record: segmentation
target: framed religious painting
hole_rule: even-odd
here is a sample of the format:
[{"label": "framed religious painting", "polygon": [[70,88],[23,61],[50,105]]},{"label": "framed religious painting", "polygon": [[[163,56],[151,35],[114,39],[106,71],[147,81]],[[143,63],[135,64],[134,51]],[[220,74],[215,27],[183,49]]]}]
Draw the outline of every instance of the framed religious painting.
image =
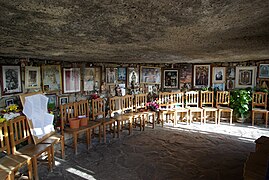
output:
[{"label": "framed religious painting", "polygon": [[192,64],[183,64],[181,65],[180,66],[180,89],[187,90],[191,89],[192,87],[192,71],[193,67]]},{"label": "framed religious painting", "polygon": [[225,89],[225,83],[214,83],[213,85],[213,89],[216,91],[224,91]]},{"label": "framed religious painting", "polygon": [[228,79],[226,84],[227,86],[227,90],[233,90],[235,87],[235,81],[231,79]]},{"label": "framed religious painting", "polygon": [[229,78],[233,78],[231,79],[235,78],[235,67],[227,67],[227,77]]},{"label": "framed religious painting", "polygon": [[258,75],[259,73],[259,78],[269,78],[269,64],[259,64],[259,72]]},{"label": "framed religious painting", "polygon": [[80,68],[63,68],[63,93],[69,93],[80,92],[80,84],[81,80],[80,75]]},{"label": "framed religious painting", "polygon": [[177,89],[178,87],[178,70],[172,69],[167,69],[163,71],[163,88],[172,89]]},{"label": "framed religious painting", "polygon": [[13,104],[14,104],[14,99],[13,98],[9,98],[5,100],[5,104],[7,108],[9,106]]},{"label": "framed religious painting", "polygon": [[254,87],[256,84],[256,77],[257,67],[255,66],[242,66],[240,67],[236,67],[236,75],[235,82],[236,80],[235,87],[238,88],[245,88],[249,87],[254,88]]},{"label": "framed religious painting", "polygon": [[108,85],[111,84],[115,84],[117,81],[117,68],[106,68],[106,82]]},{"label": "framed religious painting", "polygon": [[61,78],[61,70],[60,65],[43,65],[42,68],[43,90],[44,92],[48,92],[59,91],[62,89]]},{"label": "framed religious painting", "polygon": [[69,99],[68,96],[62,96],[60,97],[59,98],[59,105],[62,105],[67,104]]},{"label": "framed religious painting", "polygon": [[192,85],[196,88],[210,87],[210,65],[194,65],[193,69],[194,73],[193,82],[194,85]]},{"label": "framed religious painting", "polygon": [[268,91],[269,87],[269,79],[259,79],[259,88],[267,89]]},{"label": "framed religious painting", "polygon": [[141,79],[140,81],[141,83],[154,84],[161,84],[161,68],[153,67],[143,67],[142,65],[140,73],[142,74],[140,75]]},{"label": "framed religious painting", "polygon": [[88,67],[90,68],[85,68],[84,71],[83,83],[84,85],[84,91],[98,91],[100,90],[101,80],[101,68],[99,67]]},{"label": "framed religious painting", "polygon": [[132,87],[132,83],[134,87],[135,87],[139,85],[139,68],[133,67],[128,67],[127,72],[127,85],[128,87]]},{"label": "framed religious painting", "polygon": [[126,68],[121,67],[119,68],[118,69],[118,81],[126,81]]},{"label": "framed religious painting", "polygon": [[48,107],[48,110],[54,110],[57,106],[57,98],[56,94],[47,94],[44,96],[48,97],[48,105],[47,103]]},{"label": "framed religious painting", "polygon": [[22,92],[21,77],[21,71],[20,66],[6,65],[2,65],[2,95],[6,95],[11,94],[18,93]]},{"label": "framed religious painting", "polygon": [[218,83],[216,84],[224,83],[226,79],[226,68],[224,67],[213,67],[212,72],[213,70],[212,75],[212,83]]},{"label": "framed religious painting", "polygon": [[29,66],[25,66],[25,89],[38,88],[40,88],[40,78],[41,80],[40,73],[40,67]]}]

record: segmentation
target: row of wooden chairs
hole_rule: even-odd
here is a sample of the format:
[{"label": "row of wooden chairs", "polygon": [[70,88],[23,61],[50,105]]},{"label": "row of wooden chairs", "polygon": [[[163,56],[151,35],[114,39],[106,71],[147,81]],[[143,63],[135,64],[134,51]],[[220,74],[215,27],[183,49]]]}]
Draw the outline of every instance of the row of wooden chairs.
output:
[{"label": "row of wooden chairs", "polygon": [[[33,143],[28,124],[26,116],[20,116],[16,118],[7,122],[0,123],[0,146],[1,154],[5,153],[5,157],[0,158],[0,179],[14,179],[14,175],[16,171],[20,168],[25,165],[27,166],[28,170],[29,179],[39,179],[38,173],[37,162],[38,157],[45,153],[47,156],[48,167],[51,171],[54,164],[54,152],[53,146],[54,144],[42,141],[41,143],[37,144],[33,144]],[[26,143],[27,145],[21,146]]]},{"label": "row of wooden chairs", "polygon": [[214,91],[201,91],[199,96],[199,91],[191,91],[187,92],[165,92],[159,93],[160,120],[161,120],[163,126],[165,116],[170,118],[176,126],[178,118],[182,120],[186,120],[187,124],[192,122],[194,118],[194,112],[201,115],[196,117],[199,118],[202,124],[207,122],[209,116],[208,113],[214,113],[214,119],[216,124],[220,124],[220,120],[225,118],[221,118],[223,113],[229,113],[230,115],[228,119],[232,125],[232,119],[233,109],[229,108],[230,98],[230,91],[217,91],[216,104],[214,107]]}]

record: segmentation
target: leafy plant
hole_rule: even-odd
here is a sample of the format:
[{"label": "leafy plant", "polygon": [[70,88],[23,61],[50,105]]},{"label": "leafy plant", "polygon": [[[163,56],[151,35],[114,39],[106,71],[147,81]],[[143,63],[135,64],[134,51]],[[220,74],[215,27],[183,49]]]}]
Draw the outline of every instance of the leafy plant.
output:
[{"label": "leafy plant", "polygon": [[250,104],[252,100],[251,89],[241,89],[237,90],[231,91],[230,102],[230,107],[234,110],[235,114],[240,115],[242,119],[243,118],[247,115],[251,107],[251,104]]}]

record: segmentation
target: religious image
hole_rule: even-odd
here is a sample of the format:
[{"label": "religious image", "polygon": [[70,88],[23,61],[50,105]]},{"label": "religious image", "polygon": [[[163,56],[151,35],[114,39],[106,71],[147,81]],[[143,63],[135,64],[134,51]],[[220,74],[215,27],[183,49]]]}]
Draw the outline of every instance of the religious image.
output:
[{"label": "religious image", "polygon": [[178,88],[178,70],[164,70],[164,82],[163,84],[164,88]]},{"label": "religious image", "polygon": [[213,67],[213,83],[223,83],[225,80],[225,67]]},{"label": "religious image", "polygon": [[199,88],[205,87],[209,87],[210,85],[210,65],[194,65],[194,87]]},{"label": "religious image", "polygon": [[191,89],[192,87],[192,64],[182,64],[184,65],[180,65],[180,89]]},{"label": "religious image", "polygon": [[259,67],[259,78],[269,78],[269,64],[260,64]]},{"label": "religious image", "polygon": [[2,76],[3,80],[2,87],[3,92],[2,93],[3,95],[8,94],[21,92],[22,88],[21,87],[21,81],[20,70],[20,66],[2,66]]},{"label": "religious image", "polygon": [[118,80],[121,81],[125,81],[126,79],[126,68],[118,68]]},{"label": "religious image", "polygon": [[106,68],[106,80],[107,84],[112,84],[116,83],[116,74],[117,68]]},{"label": "religious image", "polygon": [[141,67],[141,83],[147,83],[160,84],[161,82],[161,70],[160,68],[150,67]]},{"label": "religious image", "polygon": [[128,77],[128,81],[127,84],[128,82],[128,87],[132,87],[135,88],[133,87],[138,86],[139,80],[139,73],[138,68],[129,67],[128,70],[128,75],[127,79]]}]

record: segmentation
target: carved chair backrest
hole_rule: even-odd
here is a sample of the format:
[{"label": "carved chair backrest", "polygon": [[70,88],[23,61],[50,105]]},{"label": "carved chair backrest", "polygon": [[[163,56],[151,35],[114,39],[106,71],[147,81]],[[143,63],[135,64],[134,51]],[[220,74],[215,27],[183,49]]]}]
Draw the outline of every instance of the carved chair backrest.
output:
[{"label": "carved chair backrest", "polygon": [[228,91],[217,91],[216,100],[216,107],[221,106],[229,106],[230,102],[230,92]]},{"label": "carved chair backrest", "polygon": [[122,97],[116,96],[109,98],[109,111],[110,117],[113,117],[117,115],[121,115],[122,113]]},{"label": "carved chair backrest", "polygon": [[133,102],[133,96],[131,95],[126,95],[122,97],[122,112],[125,113],[127,111],[133,112],[134,108],[133,110],[134,107]]},{"label": "carved chair backrest", "polygon": [[104,99],[100,98],[96,99],[92,99],[92,119],[94,120],[96,119],[100,116],[102,116],[104,119],[105,115],[105,103]]},{"label": "carved chair backrest", "polygon": [[85,115],[87,117],[89,117],[89,105],[88,100],[81,100],[78,102],[73,103],[75,104],[75,115],[76,117],[80,116],[84,116]]},{"label": "carved chair backrest", "polygon": [[264,92],[253,92],[252,99],[252,108],[259,107],[266,109],[267,109],[267,98],[268,94]]},{"label": "carved chair backrest", "polygon": [[147,94],[137,94],[136,93],[135,98],[134,104],[135,112],[137,112],[141,109],[146,109],[147,99]]},{"label": "carved chair backrest", "polygon": [[171,103],[172,107],[177,108],[184,108],[184,92],[174,92],[170,93],[170,95]]},{"label": "carved chair backrest", "polygon": [[197,91],[189,91],[185,93],[186,97],[186,107],[198,107],[199,105],[199,92]]},{"label": "carved chair backrest", "polygon": [[7,125],[7,122],[2,122],[4,123],[0,123],[0,153],[3,152],[7,152],[5,153],[10,154],[10,150],[9,137]]},{"label": "carved chair backrest", "polygon": [[159,107],[160,109],[164,109],[171,108],[172,104],[171,106],[171,93],[169,92],[161,92],[160,91],[158,100],[159,102]]},{"label": "carved chair backrest", "polygon": [[67,103],[63,105],[60,105],[61,122],[61,129],[62,135],[64,134],[63,130],[64,130],[65,125],[69,123],[68,119],[69,120],[71,118],[76,118],[75,109],[76,108],[74,103]]},{"label": "carved chair backrest", "polygon": [[201,91],[200,94],[200,105],[201,107],[206,106],[213,107],[214,105],[214,92],[212,91]]}]

